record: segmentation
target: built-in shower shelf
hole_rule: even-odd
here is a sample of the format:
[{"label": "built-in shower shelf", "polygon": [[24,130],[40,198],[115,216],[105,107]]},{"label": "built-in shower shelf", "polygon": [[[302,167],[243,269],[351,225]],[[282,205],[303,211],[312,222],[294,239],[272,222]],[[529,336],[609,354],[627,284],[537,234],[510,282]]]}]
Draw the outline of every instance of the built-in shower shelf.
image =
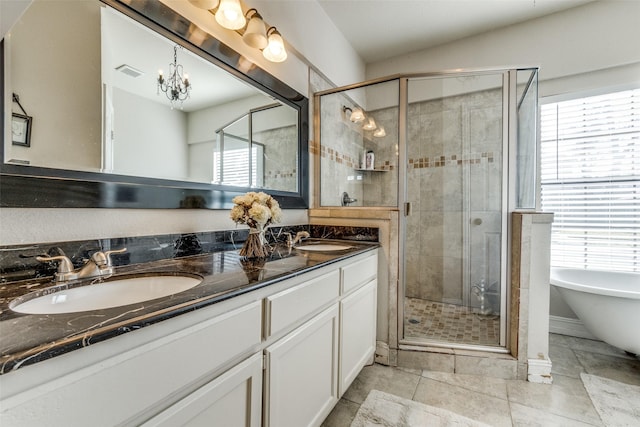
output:
[{"label": "built-in shower shelf", "polygon": [[357,168],[354,170],[358,171],[369,172],[390,172],[390,170],[386,169],[365,169]]}]

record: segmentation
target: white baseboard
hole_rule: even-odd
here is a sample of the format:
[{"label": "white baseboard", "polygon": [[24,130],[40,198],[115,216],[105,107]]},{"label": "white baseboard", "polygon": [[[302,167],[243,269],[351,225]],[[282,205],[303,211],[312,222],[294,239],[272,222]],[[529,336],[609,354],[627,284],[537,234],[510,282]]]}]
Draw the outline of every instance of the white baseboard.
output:
[{"label": "white baseboard", "polygon": [[551,374],[552,368],[552,363],[550,359],[546,358],[547,359],[528,359],[528,367],[527,378],[529,382],[537,383],[542,384],[552,384],[553,379]]},{"label": "white baseboard", "polygon": [[597,338],[590,333],[579,319],[568,318],[550,315],[549,318],[549,332],[564,335],[597,340]]}]

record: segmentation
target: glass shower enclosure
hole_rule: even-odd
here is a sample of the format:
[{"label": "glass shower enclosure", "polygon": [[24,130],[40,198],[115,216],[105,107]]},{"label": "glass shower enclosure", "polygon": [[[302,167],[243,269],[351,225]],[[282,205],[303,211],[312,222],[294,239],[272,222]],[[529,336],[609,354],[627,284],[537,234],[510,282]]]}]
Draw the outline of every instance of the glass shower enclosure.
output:
[{"label": "glass shower enclosure", "polygon": [[[371,207],[400,210],[399,238],[398,345],[481,349],[499,352],[506,351],[508,317],[508,213],[516,209],[534,209],[536,205],[537,68],[448,72],[394,77],[316,93],[316,108],[320,113],[320,206]],[[367,162],[371,153],[374,162]]]}]

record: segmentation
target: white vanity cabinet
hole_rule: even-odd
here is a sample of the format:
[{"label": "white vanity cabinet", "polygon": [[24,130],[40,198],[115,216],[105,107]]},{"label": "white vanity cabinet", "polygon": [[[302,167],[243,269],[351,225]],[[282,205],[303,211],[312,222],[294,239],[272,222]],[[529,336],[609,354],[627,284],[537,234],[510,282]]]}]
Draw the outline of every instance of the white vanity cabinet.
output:
[{"label": "white vanity cabinet", "polygon": [[377,281],[374,279],[344,298],[340,303],[340,349],[339,370],[340,374],[338,386],[339,390],[339,396],[342,396],[365,365],[372,362],[372,358],[375,352],[376,330],[376,313]]},{"label": "white vanity cabinet", "polygon": [[333,305],[265,350],[265,394],[264,398],[265,412],[264,427],[275,427],[319,426],[339,400],[336,381],[338,369],[338,322],[339,312],[337,304]]},{"label": "white vanity cabinet", "polygon": [[[327,273],[299,285],[267,297],[265,307],[265,336],[269,340],[288,332],[285,336],[269,346],[265,350],[265,394],[264,398],[265,412],[264,427],[290,427],[320,425],[338,400],[338,393],[336,381],[338,370],[338,353],[340,274],[338,269],[334,268]],[[305,320],[324,308],[322,312],[309,320]],[[302,325],[289,332],[302,321]]]},{"label": "white vanity cabinet", "polygon": [[342,396],[365,365],[372,362],[376,345],[376,318],[377,296],[377,256],[369,256],[341,268],[340,334],[339,369],[339,396]]},{"label": "white vanity cabinet", "polygon": [[265,349],[265,365],[264,427],[279,427],[319,426],[366,363],[372,362],[375,351],[377,282],[377,251],[344,264],[324,275],[298,286],[268,297],[265,306],[265,333],[267,337],[287,329],[287,327],[323,307],[327,307],[319,314]]},{"label": "white vanity cabinet", "polygon": [[375,350],[377,251],[372,250],[253,291],[129,333],[0,376],[0,423],[1,427],[26,426],[165,426],[286,427],[319,426],[366,363],[372,362]]},{"label": "white vanity cabinet", "polygon": [[258,352],[249,358],[188,396],[142,425],[144,427],[173,427],[177,426],[190,427],[206,426],[210,425],[229,426],[260,427],[262,419],[262,353]]}]

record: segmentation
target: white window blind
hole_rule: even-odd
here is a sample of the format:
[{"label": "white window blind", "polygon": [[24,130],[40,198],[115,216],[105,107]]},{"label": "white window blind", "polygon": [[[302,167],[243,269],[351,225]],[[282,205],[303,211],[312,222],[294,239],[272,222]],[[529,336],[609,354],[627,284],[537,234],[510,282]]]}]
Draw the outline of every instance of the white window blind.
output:
[{"label": "white window blind", "polygon": [[[214,149],[213,156],[213,183],[218,184],[256,187],[260,188],[264,186],[264,159],[265,147],[262,143],[254,142],[251,146],[251,167],[249,167],[249,145],[247,141],[241,138],[237,138],[231,135],[225,135],[225,148],[224,153]],[[248,181],[251,175],[251,182]]]},{"label": "white window blind", "polygon": [[541,105],[541,162],[542,210],[555,213],[552,231],[551,264],[555,266],[621,271],[640,271],[640,89],[631,90]]},{"label": "white window blind", "polygon": [[241,149],[224,150],[224,179],[221,175],[221,153],[216,150],[213,154],[214,170],[214,183],[219,183],[227,185],[245,186],[249,186],[249,174],[251,173],[252,183],[255,184],[257,177],[257,158],[258,154],[256,146],[252,146],[252,164],[251,168],[248,167],[249,163],[249,151],[247,148]]}]

